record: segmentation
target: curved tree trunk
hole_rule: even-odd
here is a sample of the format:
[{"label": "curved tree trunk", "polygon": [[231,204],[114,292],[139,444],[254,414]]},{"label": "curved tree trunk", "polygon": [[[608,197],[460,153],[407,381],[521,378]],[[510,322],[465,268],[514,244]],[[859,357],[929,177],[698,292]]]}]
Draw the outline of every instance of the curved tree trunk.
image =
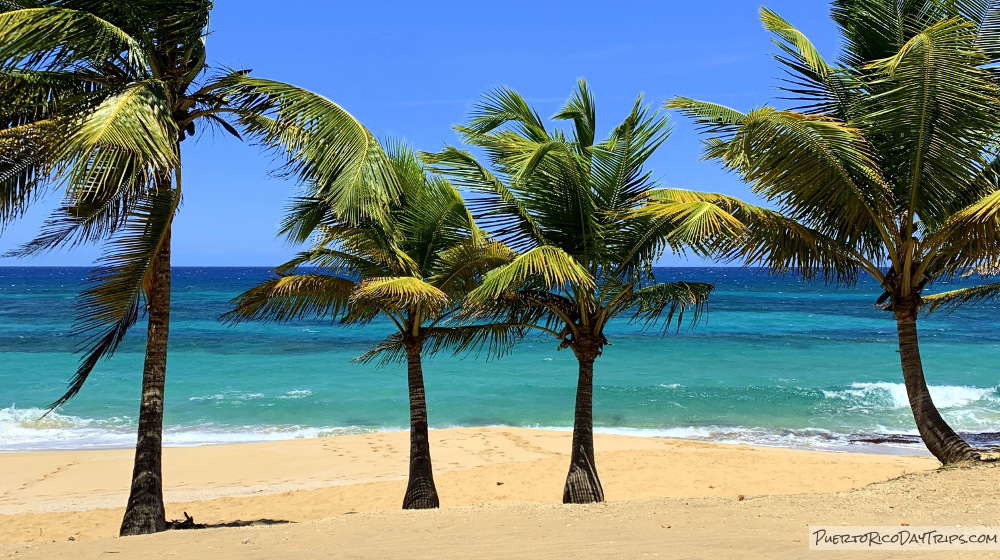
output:
[{"label": "curved tree trunk", "polygon": [[409,479],[403,502],[403,509],[427,509],[439,507],[439,500],[433,478],[428,431],[427,413],[421,359],[422,341],[405,341],[407,361],[410,414],[410,454]]},{"label": "curved tree trunk", "polygon": [[915,306],[896,306],[895,313],[897,325],[899,349],[904,380],[909,402],[919,433],[928,450],[945,465],[979,459],[979,455],[944,421],[933,402],[925,380],[919,351],[916,321],[917,310]]},{"label": "curved tree trunk", "polygon": [[571,460],[570,466],[564,489],[563,503],[583,504],[604,501],[603,489],[596,470],[593,434],[593,368],[597,355],[597,350],[586,346],[576,351],[579,364],[579,375],[575,410]]},{"label": "curved tree trunk", "polygon": [[143,374],[137,445],[130,494],[119,536],[147,534],[166,530],[166,524],[162,488],[162,428],[170,304],[170,233],[168,228],[163,244],[155,257],[152,274],[152,285],[149,292],[147,342]]}]

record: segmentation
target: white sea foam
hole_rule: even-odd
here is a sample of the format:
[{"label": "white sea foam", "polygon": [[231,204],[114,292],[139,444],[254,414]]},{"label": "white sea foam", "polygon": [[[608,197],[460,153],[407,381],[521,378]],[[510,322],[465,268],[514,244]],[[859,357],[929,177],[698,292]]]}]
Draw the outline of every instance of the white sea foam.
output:
[{"label": "white sea foam", "polygon": [[312,395],[314,391],[307,389],[301,389],[297,390],[293,390],[289,391],[282,395],[277,396],[276,398],[281,399],[299,399],[307,397]]},{"label": "white sea foam", "polygon": [[249,393],[231,390],[213,394],[200,396],[193,396],[188,398],[188,402],[223,401],[238,402],[271,398],[282,399],[297,399],[304,398],[313,394],[313,390],[305,389],[286,391],[285,393],[272,397],[264,393],[258,392]]},{"label": "white sea foam", "polygon": [[[12,407],[0,409],[0,450],[5,451],[57,449],[125,448],[134,446],[136,441],[135,424],[128,418],[114,418],[103,420],[84,418],[54,412],[42,418],[46,410],[35,408],[20,409]],[[369,426],[333,427],[273,426],[242,426],[238,427],[208,424],[188,427],[169,427],[164,430],[164,446],[191,446],[213,444],[244,443],[400,430],[400,427],[377,428]]]},{"label": "white sea foam", "polygon": [[[710,426],[684,426],[658,429],[610,427],[595,427],[594,432],[599,433],[645,437],[657,437],[736,444],[831,451],[849,451],[888,454],[928,454],[925,447],[917,440],[917,432],[897,434],[903,436],[911,436],[912,441],[883,443],[862,442],[857,439],[877,439],[879,434],[891,434],[888,430],[874,432],[870,438],[818,429],[785,430],[754,427]],[[571,430],[571,428],[548,427],[544,429]]]},{"label": "white sea foam", "polygon": [[[826,397],[852,401],[857,401],[862,404],[877,406],[889,406],[893,408],[907,408],[909,405],[905,387],[903,383],[876,382],[878,383],[853,383],[850,389],[835,391],[822,391]],[[963,386],[937,386],[933,385],[928,388],[936,406],[940,409],[956,408],[966,406],[981,401],[992,403],[1000,402],[997,387],[986,388]]]},{"label": "white sea foam", "polygon": [[[910,428],[905,387],[899,383],[878,382],[874,383],[853,383],[848,388],[822,392],[826,398],[841,401],[830,403],[838,409],[864,411],[850,427],[843,425],[834,432],[807,428],[791,430],[752,427],[714,426],[681,426],[658,428],[597,427],[597,432],[777,446],[835,450],[868,448],[884,452],[902,448],[909,452],[922,452],[923,448],[915,438],[916,431]],[[127,417],[98,419],[77,417],[56,412],[42,418],[43,408],[0,408],[0,450],[72,449],[130,447],[135,444],[135,419]],[[346,427],[313,427],[293,425],[272,426],[262,425],[235,426],[209,423],[189,426],[168,426],[164,433],[164,445],[181,446],[267,441],[405,429],[401,427],[350,426]],[[996,432],[1000,422],[1000,393],[997,387],[931,386],[931,394],[948,422],[960,431],[976,433]],[[235,403],[261,399],[303,399],[313,395],[313,390],[300,388],[268,396],[263,393],[231,390],[189,398],[190,401],[204,401],[208,404],[222,401]],[[903,436],[902,441],[885,444],[858,444],[857,439],[878,441],[892,434]],[[661,384],[662,388],[677,389],[681,384]]]},{"label": "white sea foam", "polygon": [[35,408],[20,409],[12,407],[0,409],[0,449],[7,450],[50,449],[74,449],[104,447],[126,447],[135,443],[135,434],[130,434],[123,429],[130,424],[128,418],[116,418],[100,421],[61,414],[53,412],[43,418],[46,410]]},{"label": "white sea foam", "polygon": [[211,395],[203,396],[197,396],[189,397],[189,401],[195,402],[202,401],[216,401],[225,399],[225,395],[219,393]]}]

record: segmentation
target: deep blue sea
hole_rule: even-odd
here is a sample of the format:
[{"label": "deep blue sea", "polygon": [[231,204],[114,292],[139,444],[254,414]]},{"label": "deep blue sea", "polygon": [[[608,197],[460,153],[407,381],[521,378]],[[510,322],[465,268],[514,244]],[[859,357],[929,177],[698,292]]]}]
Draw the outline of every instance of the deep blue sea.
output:
[{"label": "deep blue sea", "polygon": [[[645,330],[622,319],[608,327],[609,345],[595,367],[595,423],[599,431],[821,449],[858,449],[903,452],[921,451],[902,385],[892,316],[872,306],[880,291],[872,280],[851,289],[803,282],[796,278],[772,278],[762,271],[733,268],[657,269],[658,278],[717,282],[706,319],[693,328]],[[393,331],[385,321],[354,329],[314,320],[278,325],[244,324],[233,328],[216,322],[232,297],[267,277],[267,268],[176,268],[174,274],[165,422],[166,445],[242,442],[404,429],[408,426],[405,367],[360,365],[350,362]],[[71,331],[75,299],[88,272],[82,268],[6,268],[0,268],[0,450],[125,447],[134,445],[144,337],[141,322],[112,360],[101,363],[79,396],[41,420],[45,407],[62,394],[78,360]],[[572,423],[577,364],[570,350],[559,352],[554,339],[534,335],[500,359],[441,356],[424,361],[431,427],[503,425],[568,429]],[[919,324],[925,370],[935,402],[951,425],[983,442],[996,442],[999,430],[1000,305],[986,304],[922,318]]]}]

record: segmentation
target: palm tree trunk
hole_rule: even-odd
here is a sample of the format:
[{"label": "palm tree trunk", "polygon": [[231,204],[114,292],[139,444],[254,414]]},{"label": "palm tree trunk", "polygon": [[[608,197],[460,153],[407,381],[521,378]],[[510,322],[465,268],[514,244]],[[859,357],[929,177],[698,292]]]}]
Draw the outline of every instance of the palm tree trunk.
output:
[{"label": "palm tree trunk", "polygon": [[919,350],[916,322],[917,308],[913,306],[896,306],[895,313],[898,334],[899,350],[904,380],[909,402],[919,433],[928,450],[945,465],[949,464],[977,460],[980,456],[944,421],[933,402],[925,380]]},{"label": "palm tree trunk", "polygon": [[120,536],[147,534],[164,531],[166,526],[162,487],[162,429],[169,321],[171,272],[170,253],[170,232],[168,228],[152,268],[152,285],[149,291],[147,341],[143,374],[137,445],[130,494],[120,532]]},{"label": "palm tree trunk", "polygon": [[579,375],[575,411],[570,469],[566,481],[564,489],[563,503],[584,504],[582,503],[604,502],[603,490],[596,470],[593,434],[593,368],[597,355],[597,350],[585,346],[576,352],[579,364]]},{"label": "palm tree trunk", "polygon": [[403,509],[430,509],[439,507],[439,500],[433,478],[428,431],[427,413],[421,360],[422,340],[408,340],[405,342],[408,371],[408,380],[410,411],[410,454],[409,479],[403,502]]}]

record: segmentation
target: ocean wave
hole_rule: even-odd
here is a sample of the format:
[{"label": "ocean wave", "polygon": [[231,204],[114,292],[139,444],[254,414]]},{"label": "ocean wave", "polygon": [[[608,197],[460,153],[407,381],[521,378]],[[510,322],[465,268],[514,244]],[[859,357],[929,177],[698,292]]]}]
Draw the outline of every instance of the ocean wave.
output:
[{"label": "ocean wave", "polygon": [[[928,454],[915,430],[907,431],[880,429],[849,433],[818,429],[783,429],[729,426],[680,426],[659,428],[595,427],[595,433],[668,438],[724,443],[831,451],[856,451],[889,454]],[[0,451],[23,451],[73,449],[129,448],[135,445],[135,425],[127,418],[96,420],[54,413],[40,420],[43,409],[0,409]],[[279,426],[229,426],[209,424],[183,427],[168,427],[164,432],[164,446],[171,447],[247,443],[382,432],[405,431],[405,426],[357,426],[335,427]],[[995,447],[1000,443],[1000,434],[964,434],[977,444]],[[527,427],[571,432],[572,427],[532,425]],[[434,427],[461,427],[455,425]]]},{"label": "ocean wave", "polygon": [[34,408],[19,409],[13,407],[0,409],[0,450],[69,449],[124,447],[135,444],[135,435],[131,419],[124,417],[114,417],[100,420],[84,418],[52,412],[45,416],[46,409]]},{"label": "ocean wave", "polygon": [[[800,429],[796,430],[753,427],[712,426],[682,426],[667,428],[646,428],[594,427],[595,433],[644,437],[656,437],[733,444],[826,451],[929,455],[915,429],[911,432],[878,431],[853,433],[816,429]],[[996,445],[1000,442],[990,439],[978,443]],[[546,427],[543,429],[571,430],[571,428]]]},{"label": "ocean wave", "polygon": [[[136,444],[136,425],[132,419],[124,417],[101,419],[84,418],[53,412],[42,419],[45,409],[12,407],[0,409],[0,451],[28,451],[33,450],[127,448]],[[259,442],[402,430],[402,427],[351,426],[345,427],[315,427],[288,425],[229,426],[225,425],[201,424],[195,426],[173,426],[164,429],[164,446],[181,446]]]},{"label": "ocean wave", "polygon": [[267,399],[278,399],[283,400],[304,398],[313,395],[313,391],[308,389],[295,389],[273,396],[260,392],[247,392],[231,390],[205,395],[188,397],[188,402],[220,402],[224,401],[235,403]]},{"label": "ocean wave", "polygon": [[[828,407],[815,414],[813,427],[784,428],[724,425],[724,419],[717,425],[683,425],[692,420],[679,420],[675,426],[653,427],[632,427],[628,425],[597,426],[594,431],[602,433],[811,449],[924,453],[906,406],[905,393],[901,385],[886,383],[855,383],[848,389],[824,392]],[[136,420],[132,417],[88,418],[55,412],[43,417],[44,408],[0,408],[0,451],[60,449],[128,448],[135,445]],[[165,425],[164,442],[165,446],[187,446],[254,442],[403,430],[405,426],[357,425],[349,419],[346,426],[260,425],[240,425],[190,421],[182,425]],[[952,397],[942,414],[955,429],[972,438],[991,435],[999,430],[1000,418],[996,388],[938,387],[931,390]],[[497,422],[501,425],[521,426],[525,423],[498,418],[460,422],[449,426],[438,424],[433,428],[477,426]],[[878,413],[843,416],[848,422],[830,422],[828,416],[849,409],[873,410]],[[305,398],[312,394],[309,389],[288,390],[276,398]],[[534,426],[529,427],[570,430],[567,426]]]},{"label": "ocean wave", "polygon": [[207,401],[217,401],[225,399],[225,395],[218,393],[217,394],[202,396],[192,396],[187,399],[192,402]]},{"label": "ocean wave", "polygon": [[[902,383],[878,382],[874,383],[853,383],[850,389],[838,390],[823,390],[824,396],[831,399],[840,399],[861,406],[900,408],[908,408],[909,404],[905,387]],[[991,404],[999,402],[998,387],[983,388],[979,387],[945,385],[941,386],[931,385],[929,389],[933,401],[939,409],[944,409],[964,407],[983,401]]]}]

